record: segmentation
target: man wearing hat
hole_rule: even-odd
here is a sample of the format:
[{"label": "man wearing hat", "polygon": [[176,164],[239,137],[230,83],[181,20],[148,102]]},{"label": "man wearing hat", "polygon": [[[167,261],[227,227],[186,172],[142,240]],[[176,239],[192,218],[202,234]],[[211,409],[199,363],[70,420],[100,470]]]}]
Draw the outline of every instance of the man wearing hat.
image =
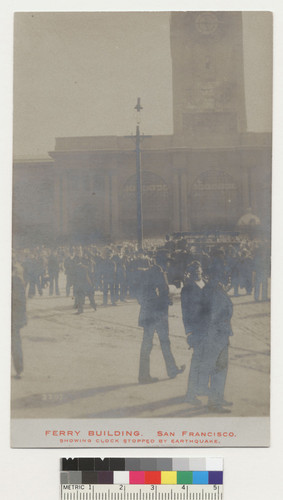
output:
[{"label": "man wearing hat", "polygon": [[208,384],[208,377],[207,384],[203,386],[203,382],[202,369],[204,361],[204,347],[207,339],[209,316],[208,318],[209,308],[206,302],[205,283],[202,278],[202,270],[200,262],[195,260],[187,267],[184,287],[182,288],[181,295],[182,316],[188,344],[193,351],[190,368],[188,383],[188,388],[185,401],[193,405],[198,406],[202,404],[196,396],[207,394]]},{"label": "man wearing hat", "polygon": [[139,324],[144,330],[140,354],[139,375],[139,383],[145,384],[150,383],[157,382],[159,378],[151,377],[150,372],[150,356],[153,345],[153,339],[155,331],[157,332],[167,372],[169,378],[174,378],[185,369],[184,365],[180,368],[177,367],[171,348],[169,337],[168,308],[170,303],[168,282],[165,274],[160,266],[156,264],[152,264],[145,268],[140,276],[140,291],[138,298],[140,305]]}]

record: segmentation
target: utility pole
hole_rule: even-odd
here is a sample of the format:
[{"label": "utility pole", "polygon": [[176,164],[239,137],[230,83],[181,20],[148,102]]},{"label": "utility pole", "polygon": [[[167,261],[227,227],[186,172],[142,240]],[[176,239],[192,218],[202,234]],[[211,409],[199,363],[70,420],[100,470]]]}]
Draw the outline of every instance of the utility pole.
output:
[{"label": "utility pole", "polygon": [[[137,213],[137,238],[138,248],[141,249],[143,248],[143,225],[142,202],[142,186],[141,163],[141,148],[140,150],[141,139],[147,137],[152,137],[148,136],[141,135],[139,123],[140,123],[140,118],[138,118],[136,128],[136,136],[126,136],[131,138],[135,138],[136,163],[136,191]],[[134,109],[136,109],[138,116],[140,112],[143,108],[140,102],[139,96],[137,99],[137,103]]]},{"label": "utility pole", "polygon": [[[139,123],[137,123],[136,128],[136,177],[137,199],[137,237],[138,247],[140,250],[143,246],[143,229],[142,208],[142,190],[141,167],[141,162],[140,139],[140,130]],[[143,109],[140,103],[140,98],[137,99],[137,104],[135,108],[139,114],[142,108]]]}]

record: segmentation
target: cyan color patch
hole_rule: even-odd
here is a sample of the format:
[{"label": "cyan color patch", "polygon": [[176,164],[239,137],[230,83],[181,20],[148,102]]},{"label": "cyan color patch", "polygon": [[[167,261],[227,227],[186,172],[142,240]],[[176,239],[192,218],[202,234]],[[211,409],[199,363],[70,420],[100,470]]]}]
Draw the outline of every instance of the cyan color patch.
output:
[{"label": "cyan color patch", "polygon": [[193,484],[208,484],[209,476],[209,475],[208,471],[193,471]]}]

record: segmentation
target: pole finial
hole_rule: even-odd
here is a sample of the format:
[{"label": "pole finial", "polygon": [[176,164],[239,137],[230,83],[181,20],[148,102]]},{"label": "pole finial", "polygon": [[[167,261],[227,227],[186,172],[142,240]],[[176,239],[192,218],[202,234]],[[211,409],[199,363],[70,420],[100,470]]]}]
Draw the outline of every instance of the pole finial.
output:
[{"label": "pole finial", "polygon": [[134,109],[135,109],[139,112],[144,108],[142,107],[140,101],[140,97],[137,98],[137,103]]}]

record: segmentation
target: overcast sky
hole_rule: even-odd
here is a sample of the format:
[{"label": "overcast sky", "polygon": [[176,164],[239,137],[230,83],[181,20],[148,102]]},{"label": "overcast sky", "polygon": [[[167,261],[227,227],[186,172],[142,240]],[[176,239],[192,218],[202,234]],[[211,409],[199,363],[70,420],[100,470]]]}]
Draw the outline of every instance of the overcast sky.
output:
[{"label": "overcast sky", "polygon": [[[105,135],[127,135],[135,131],[135,116],[133,108],[139,95],[144,106],[141,128],[145,134],[169,134],[173,133],[172,120],[172,82],[169,29],[169,14],[165,12],[149,13],[55,13],[15,14],[14,62],[14,152],[16,156],[47,157],[47,152],[54,149],[55,137]],[[272,34],[271,17],[259,12],[244,12],[243,17],[246,97],[248,130],[259,132],[271,130],[272,48]]]}]

